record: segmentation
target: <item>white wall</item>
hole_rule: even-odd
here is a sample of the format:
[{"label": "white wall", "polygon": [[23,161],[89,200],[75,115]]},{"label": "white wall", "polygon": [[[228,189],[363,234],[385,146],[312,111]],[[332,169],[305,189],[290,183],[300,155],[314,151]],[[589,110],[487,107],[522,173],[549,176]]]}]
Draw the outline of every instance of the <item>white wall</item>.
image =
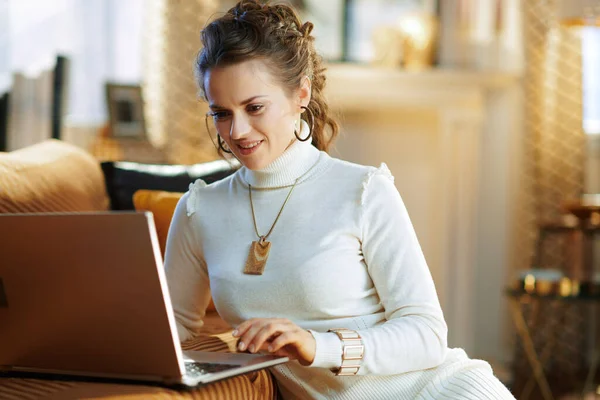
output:
[{"label": "white wall", "polygon": [[[436,147],[439,121],[435,112],[424,110],[400,110],[393,112],[383,110],[379,112],[351,113],[343,115],[342,132],[331,155],[360,164],[378,166],[384,161],[396,179],[395,183],[407,208],[425,254],[429,255],[428,262],[435,280],[439,275],[437,269],[439,263],[434,252],[435,244],[436,217],[428,210],[435,210],[439,196],[439,186],[435,185],[440,176],[436,151],[430,151]],[[387,130],[380,128],[387,126]],[[402,123],[398,124],[399,119]]]}]

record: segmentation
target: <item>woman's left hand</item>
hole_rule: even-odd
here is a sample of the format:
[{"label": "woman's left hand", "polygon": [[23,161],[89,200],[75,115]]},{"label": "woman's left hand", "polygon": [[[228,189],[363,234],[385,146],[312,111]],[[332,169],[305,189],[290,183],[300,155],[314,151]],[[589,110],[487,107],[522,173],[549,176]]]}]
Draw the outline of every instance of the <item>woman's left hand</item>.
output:
[{"label": "woman's left hand", "polygon": [[314,360],[316,349],[316,342],[312,334],[308,331],[299,327],[295,324],[287,319],[268,318],[255,318],[242,322],[233,332],[233,336],[240,338],[238,344],[238,350],[242,351],[247,350],[253,354],[261,350],[265,350],[272,354],[284,356],[297,360],[303,365],[310,365]]}]

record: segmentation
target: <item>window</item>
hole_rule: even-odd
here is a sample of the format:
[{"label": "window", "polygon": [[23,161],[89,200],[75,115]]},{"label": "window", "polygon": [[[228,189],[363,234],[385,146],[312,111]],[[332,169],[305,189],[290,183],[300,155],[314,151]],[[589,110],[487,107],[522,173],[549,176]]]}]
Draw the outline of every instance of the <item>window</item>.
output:
[{"label": "window", "polygon": [[63,55],[70,59],[69,88],[69,112],[75,119],[86,122],[107,120],[107,116],[104,84],[107,80],[125,83],[138,83],[141,79],[142,31],[144,0],[0,0],[0,93],[11,86],[13,73],[18,72],[33,76],[46,69],[52,68],[57,55]]}]

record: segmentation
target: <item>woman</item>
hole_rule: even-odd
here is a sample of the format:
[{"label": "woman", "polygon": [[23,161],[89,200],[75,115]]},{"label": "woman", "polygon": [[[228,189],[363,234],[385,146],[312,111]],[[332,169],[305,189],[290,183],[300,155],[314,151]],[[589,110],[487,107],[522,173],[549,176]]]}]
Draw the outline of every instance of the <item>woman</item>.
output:
[{"label": "woman", "polygon": [[235,328],[233,335],[239,338],[239,350],[285,355],[295,360],[272,369],[284,398],[386,399],[445,398],[468,399],[503,399],[514,398],[493,375],[488,363],[470,360],[461,349],[447,350],[447,329],[432,279],[405,208],[388,169],[361,166],[334,159],[325,152],[339,131],[323,97],[325,77],[321,61],[314,48],[311,23],[302,24],[292,9],[284,5],[263,5],[257,0],[242,1],[202,31],[203,50],[198,54],[196,73],[199,86],[210,107],[219,147],[237,158],[243,167],[230,177],[207,186],[199,180],[179,202],[170,228],[165,263],[181,342],[196,336],[212,293],[219,315]]}]

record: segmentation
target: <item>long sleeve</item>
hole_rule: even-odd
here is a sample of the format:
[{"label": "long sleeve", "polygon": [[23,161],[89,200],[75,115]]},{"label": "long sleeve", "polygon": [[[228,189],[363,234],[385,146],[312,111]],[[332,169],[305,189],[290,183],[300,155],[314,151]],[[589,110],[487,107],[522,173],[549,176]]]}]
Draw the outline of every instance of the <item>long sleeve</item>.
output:
[{"label": "long sleeve", "polygon": [[362,247],[367,267],[385,310],[386,322],[378,326],[360,331],[365,347],[365,353],[360,374],[396,374],[435,367],[443,362],[447,349],[447,328],[435,289],[434,283],[406,209],[387,169],[383,166],[367,183],[363,197],[363,230]]},{"label": "long sleeve", "polygon": [[[359,375],[390,375],[431,368],[443,363],[447,349],[447,329],[432,278],[408,214],[387,167],[383,166],[370,174],[365,183],[362,199],[362,250],[367,268],[385,311],[386,321],[382,324],[358,331],[363,340],[365,351]],[[312,332],[317,342],[317,353],[311,366],[326,368],[338,367],[341,362],[341,345],[334,333]]]},{"label": "long sleeve", "polygon": [[202,326],[206,308],[210,300],[209,280],[206,266],[199,241],[192,225],[196,216],[193,212],[189,217],[186,208],[189,195],[189,191],[178,202],[169,230],[166,247],[165,264],[167,280],[176,320],[179,338],[181,342],[194,337]]}]

